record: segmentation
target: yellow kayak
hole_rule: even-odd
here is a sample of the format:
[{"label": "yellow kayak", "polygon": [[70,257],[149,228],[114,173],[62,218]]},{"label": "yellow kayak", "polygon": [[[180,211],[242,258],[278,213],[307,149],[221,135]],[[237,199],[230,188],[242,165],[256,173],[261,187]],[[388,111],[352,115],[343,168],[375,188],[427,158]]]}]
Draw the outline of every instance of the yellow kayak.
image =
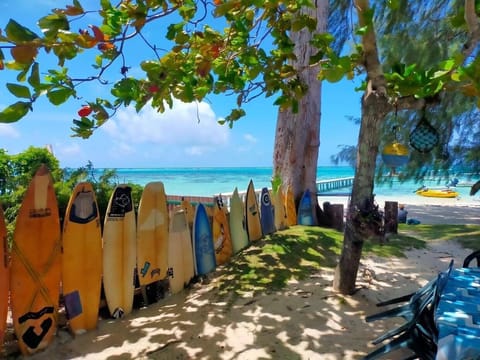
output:
[{"label": "yellow kayak", "polygon": [[433,189],[423,188],[425,189],[420,189],[416,191],[416,194],[422,196],[428,197],[447,198],[455,198],[459,196],[459,192],[449,189]]}]

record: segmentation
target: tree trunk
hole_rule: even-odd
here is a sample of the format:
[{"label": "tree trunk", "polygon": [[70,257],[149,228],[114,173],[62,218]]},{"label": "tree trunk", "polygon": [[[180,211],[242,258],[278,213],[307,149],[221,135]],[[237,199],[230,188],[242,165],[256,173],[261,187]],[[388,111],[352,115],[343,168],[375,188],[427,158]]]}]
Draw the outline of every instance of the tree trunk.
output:
[{"label": "tree trunk", "polygon": [[[293,32],[291,36],[295,46],[295,54],[297,58],[293,65],[297,69],[301,69],[299,77],[308,87],[308,93],[300,100],[298,114],[290,110],[279,111],[276,130],[273,159],[274,176],[279,176],[282,181],[282,187],[285,191],[288,186],[292,186],[297,205],[301,195],[306,188],[316,194],[316,183],[318,154],[320,143],[321,83],[318,79],[318,66],[312,67],[309,63],[314,50],[310,45],[313,33],[305,30],[298,32]],[[328,12],[328,0],[315,0],[313,8],[304,8],[304,12],[317,19],[316,33],[322,33],[326,31]],[[314,206],[317,206],[316,196],[313,196]]]},{"label": "tree trunk", "polygon": [[379,218],[378,209],[375,205],[373,195],[374,181],[376,162],[380,140],[380,134],[381,124],[386,115],[392,108],[388,101],[386,84],[378,54],[376,36],[373,24],[368,0],[354,0],[354,4],[357,11],[360,27],[365,27],[366,31],[362,38],[362,43],[364,51],[363,59],[368,81],[366,90],[362,99],[361,123],[357,149],[357,159],[351,201],[348,207],[342,252],[335,273],[333,284],[334,289],[344,294],[351,294],[355,292],[355,285],[364,241],[377,230]]},{"label": "tree trunk", "polygon": [[375,168],[380,138],[381,123],[391,107],[386,97],[372,93],[365,96],[362,103],[362,118],[358,142],[358,148],[357,161],[353,185],[351,201],[347,211],[347,218],[342,253],[336,269],[333,287],[343,294],[353,294],[364,241],[369,237],[375,234],[378,223],[378,208],[374,202],[373,195]]}]

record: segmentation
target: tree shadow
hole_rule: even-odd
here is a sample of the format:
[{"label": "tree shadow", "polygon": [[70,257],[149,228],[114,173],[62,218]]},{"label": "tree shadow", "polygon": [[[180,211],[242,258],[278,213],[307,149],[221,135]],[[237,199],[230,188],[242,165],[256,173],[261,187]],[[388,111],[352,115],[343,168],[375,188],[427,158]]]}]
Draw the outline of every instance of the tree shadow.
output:
[{"label": "tree shadow", "polygon": [[[374,348],[369,342],[397,324],[402,320],[392,319],[374,323],[365,323],[364,316],[377,312],[376,303],[388,296],[395,297],[415,290],[433,275],[419,266],[426,255],[417,259],[367,257],[362,263],[357,282],[359,289],[353,296],[343,296],[334,292],[331,287],[336,262],[341,246],[341,235],[333,231],[310,227],[295,227],[286,232],[282,231],[255,243],[235,256],[231,262],[176,295],[169,295],[157,302],[136,310],[121,320],[105,319],[100,321],[96,330],[72,338],[65,329],[60,329],[54,343],[43,352],[29,357],[35,359],[144,359],[360,359]],[[369,261],[374,262],[377,273],[369,273]],[[443,268],[444,258],[438,258],[438,268]]]}]

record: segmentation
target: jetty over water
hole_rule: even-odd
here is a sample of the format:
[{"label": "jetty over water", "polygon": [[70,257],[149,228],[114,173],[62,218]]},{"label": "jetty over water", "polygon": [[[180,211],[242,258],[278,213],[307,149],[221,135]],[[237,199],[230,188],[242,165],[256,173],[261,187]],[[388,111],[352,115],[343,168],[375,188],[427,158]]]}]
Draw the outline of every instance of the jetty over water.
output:
[{"label": "jetty over water", "polygon": [[324,194],[333,191],[331,190],[347,189],[352,188],[353,184],[354,177],[345,177],[343,178],[332,179],[317,181],[316,183],[317,191],[317,195],[331,195],[329,194]]}]

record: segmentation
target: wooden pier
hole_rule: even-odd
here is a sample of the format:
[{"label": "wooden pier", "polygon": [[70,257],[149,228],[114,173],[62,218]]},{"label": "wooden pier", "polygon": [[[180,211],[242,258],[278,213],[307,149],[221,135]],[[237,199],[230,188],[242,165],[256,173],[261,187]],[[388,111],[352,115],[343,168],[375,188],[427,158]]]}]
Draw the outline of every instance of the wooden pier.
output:
[{"label": "wooden pier", "polygon": [[316,185],[317,187],[317,195],[331,195],[327,193],[333,190],[334,190],[350,188],[354,185],[353,184],[354,177],[347,177],[343,178],[332,179],[317,181]]}]

